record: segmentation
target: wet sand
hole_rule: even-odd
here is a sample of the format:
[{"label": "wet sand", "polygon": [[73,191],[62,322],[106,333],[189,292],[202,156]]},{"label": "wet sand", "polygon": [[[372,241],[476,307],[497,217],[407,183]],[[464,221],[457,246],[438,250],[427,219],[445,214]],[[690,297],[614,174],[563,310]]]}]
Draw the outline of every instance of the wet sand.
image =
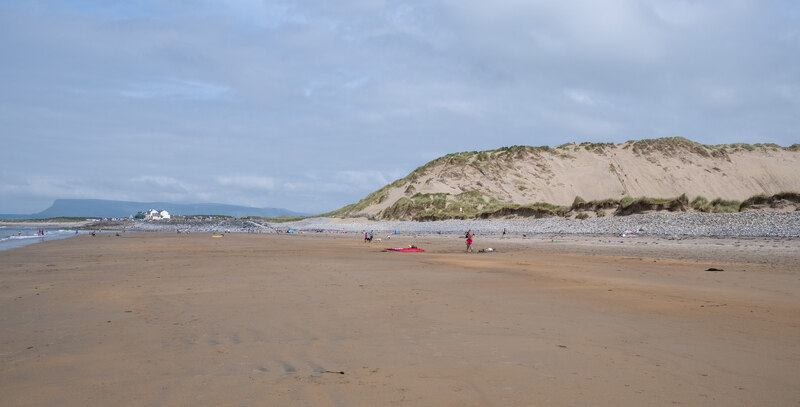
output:
[{"label": "wet sand", "polygon": [[[74,237],[0,252],[0,393],[5,406],[178,406],[182,405],[227,406],[416,406],[645,405],[796,406],[800,404],[800,256],[797,240],[769,239],[624,240],[612,237],[535,237],[531,239],[477,239],[476,248],[494,247],[500,252],[463,254],[463,239],[456,237],[401,237],[365,245],[359,235],[277,235],[229,234],[219,239],[207,234],[126,233]],[[413,244],[429,250],[424,253],[382,252],[380,248]]]}]

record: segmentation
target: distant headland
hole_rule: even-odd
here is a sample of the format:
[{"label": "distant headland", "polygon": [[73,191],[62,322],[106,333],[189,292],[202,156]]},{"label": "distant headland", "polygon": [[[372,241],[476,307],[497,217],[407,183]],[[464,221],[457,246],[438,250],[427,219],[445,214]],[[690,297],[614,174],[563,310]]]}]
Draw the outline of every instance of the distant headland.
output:
[{"label": "distant headland", "polygon": [[160,202],[142,202],[89,199],[57,199],[50,207],[41,212],[30,214],[0,214],[0,219],[17,220],[67,218],[127,218],[139,212],[155,208],[168,211],[170,213],[184,215],[217,215],[237,217],[252,216],[268,217],[289,216],[302,216],[306,214],[280,208],[263,208],[211,203],[199,203],[187,204]]}]

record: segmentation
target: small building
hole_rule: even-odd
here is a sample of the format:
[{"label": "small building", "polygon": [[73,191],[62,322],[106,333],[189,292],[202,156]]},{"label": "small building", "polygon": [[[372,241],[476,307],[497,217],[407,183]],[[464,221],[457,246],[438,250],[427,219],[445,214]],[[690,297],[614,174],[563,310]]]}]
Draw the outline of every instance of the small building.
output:
[{"label": "small building", "polygon": [[162,210],[150,209],[152,210],[139,212],[133,216],[133,220],[168,220],[172,218],[168,211]]}]

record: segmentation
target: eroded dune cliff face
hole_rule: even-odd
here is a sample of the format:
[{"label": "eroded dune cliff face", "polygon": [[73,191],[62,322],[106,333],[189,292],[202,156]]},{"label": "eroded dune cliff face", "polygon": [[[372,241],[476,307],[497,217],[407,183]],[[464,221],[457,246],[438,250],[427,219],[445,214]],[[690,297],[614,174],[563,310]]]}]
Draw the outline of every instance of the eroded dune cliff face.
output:
[{"label": "eroded dune cliff face", "polygon": [[[361,201],[332,213],[341,216],[367,216],[382,219],[438,219],[458,217],[517,216],[538,216],[537,211],[564,215],[564,211],[590,211],[600,216],[610,213],[625,214],[620,208],[628,206],[639,198],[647,197],[646,202],[662,206],[642,206],[643,210],[701,210],[716,198],[716,203],[731,209],[742,201],[759,194],[772,195],[789,191],[800,191],[800,145],[785,147],[772,144],[757,144],[703,145],[681,138],[666,138],[625,142],[621,144],[601,143],[566,144],[556,147],[517,146],[488,151],[449,154],[428,163],[402,178],[369,195]],[[787,198],[791,205],[794,194],[789,194],[776,200]]]}]

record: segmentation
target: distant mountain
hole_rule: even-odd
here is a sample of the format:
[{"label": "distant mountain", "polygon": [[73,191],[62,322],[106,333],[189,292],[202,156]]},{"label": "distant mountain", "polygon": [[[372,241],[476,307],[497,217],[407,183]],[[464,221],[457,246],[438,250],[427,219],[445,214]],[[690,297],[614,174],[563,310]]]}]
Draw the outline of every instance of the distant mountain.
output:
[{"label": "distant mountain", "polygon": [[220,215],[240,217],[251,216],[273,217],[278,216],[301,216],[306,214],[296,212],[280,208],[259,208],[233,205],[209,203],[189,204],[180,204],[161,202],[138,202],[91,199],[56,199],[52,206],[38,213],[28,215],[10,214],[0,214],[0,219],[42,219],[60,217],[89,217],[106,218],[127,217],[142,211],[151,209],[166,210],[174,215]]}]

